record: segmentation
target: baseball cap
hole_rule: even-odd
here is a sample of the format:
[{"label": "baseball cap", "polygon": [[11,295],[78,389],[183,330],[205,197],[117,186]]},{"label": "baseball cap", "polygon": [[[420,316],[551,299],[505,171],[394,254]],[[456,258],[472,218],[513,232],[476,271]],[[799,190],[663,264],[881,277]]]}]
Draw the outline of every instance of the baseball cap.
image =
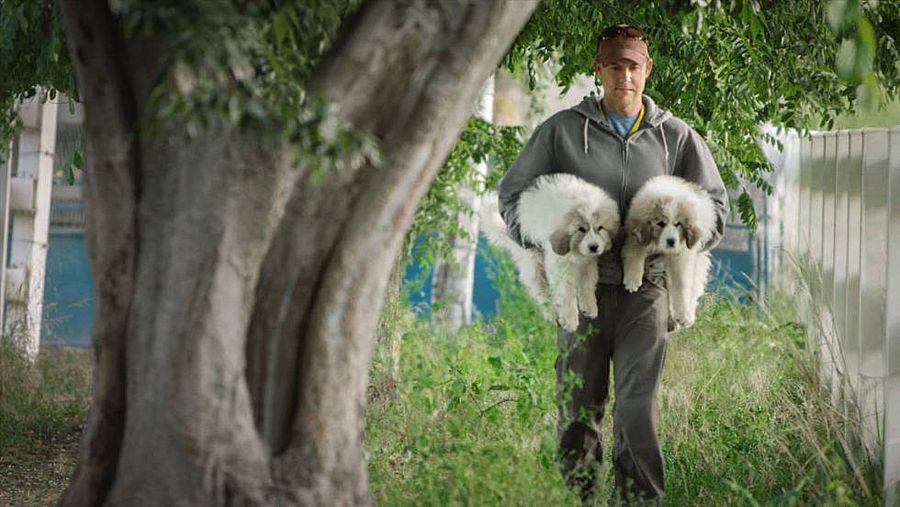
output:
[{"label": "baseball cap", "polygon": [[602,31],[598,39],[597,49],[598,59],[601,65],[606,65],[623,59],[627,59],[639,63],[643,63],[650,57],[645,36],[638,28],[625,24],[621,24],[608,27]]}]

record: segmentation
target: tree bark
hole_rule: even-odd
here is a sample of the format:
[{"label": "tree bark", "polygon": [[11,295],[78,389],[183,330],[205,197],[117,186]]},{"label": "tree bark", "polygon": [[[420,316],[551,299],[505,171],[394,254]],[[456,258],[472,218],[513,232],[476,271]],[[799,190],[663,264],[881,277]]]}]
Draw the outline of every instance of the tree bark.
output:
[{"label": "tree bark", "polygon": [[136,130],[137,113],[125,66],[117,50],[123,43],[115,28],[115,23],[104,1],[62,1],[68,39],[82,100],[88,105],[85,121],[86,153],[92,169],[84,174],[85,238],[93,274],[94,304],[94,352],[95,360],[93,398],[82,439],[78,468],[61,502],[66,505],[95,506],[103,503],[115,477],[125,423],[126,397],[125,343],[133,294],[137,238],[135,209],[139,190],[138,140],[131,135]]},{"label": "tree bark", "polygon": [[402,304],[403,263],[401,257],[395,260],[389,277],[384,299],[384,307],[380,315],[376,331],[375,350],[378,354],[375,359],[383,368],[385,377],[384,384],[385,391],[381,395],[392,396],[400,379],[401,337],[400,333],[404,314]]},{"label": "tree bark", "polygon": [[[473,309],[474,276],[479,230],[479,214],[482,198],[480,193],[468,183],[459,184],[457,191],[461,201],[469,209],[469,213],[459,212],[456,218],[461,227],[468,233],[468,237],[451,237],[452,259],[436,259],[432,279],[431,296],[432,308],[432,319],[435,324],[445,326],[452,331],[458,331],[461,327],[470,323]],[[494,81],[493,74],[485,84],[475,106],[474,114],[488,122],[492,121],[493,113]],[[473,164],[472,169],[482,181],[486,178],[488,171],[487,161]]]},{"label": "tree bark", "polygon": [[87,233],[96,286],[97,358],[96,389],[79,468],[62,502],[66,505],[131,504],[364,505],[370,503],[362,439],[368,366],[387,281],[415,208],[455,140],[481,86],[533,10],[534,2],[379,1],[364,5],[355,22],[318,66],[308,90],[327,99],[338,116],[380,141],[383,164],[344,168],[316,186],[302,168],[291,168],[290,147],[282,144],[276,132],[212,122],[206,130],[189,137],[181,121],[155,121],[147,103],[154,84],[167,69],[167,34],[156,34],[152,40],[129,40],[104,1],[63,1],[70,46],[85,104],[89,180]]}]

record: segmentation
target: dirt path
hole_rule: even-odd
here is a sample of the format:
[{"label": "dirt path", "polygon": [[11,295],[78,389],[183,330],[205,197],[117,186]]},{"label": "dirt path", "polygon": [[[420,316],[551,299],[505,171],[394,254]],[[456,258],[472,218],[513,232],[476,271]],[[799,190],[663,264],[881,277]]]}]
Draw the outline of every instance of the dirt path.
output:
[{"label": "dirt path", "polygon": [[14,458],[5,455],[0,458],[0,506],[54,506],[65,488],[77,462],[78,444],[79,435],[74,433],[55,436],[50,441],[39,447],[16,453]]}]

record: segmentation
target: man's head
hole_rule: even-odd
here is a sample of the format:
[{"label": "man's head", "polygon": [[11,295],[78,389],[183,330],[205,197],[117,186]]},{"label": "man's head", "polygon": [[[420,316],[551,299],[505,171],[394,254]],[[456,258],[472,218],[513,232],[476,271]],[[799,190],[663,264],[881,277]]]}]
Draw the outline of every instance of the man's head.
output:
[{"label": "man's head", "polygon": [[653,62],[649,54],[645,36],[639,29],[629,25],[614,25],[603,30],[598,38],[596,59],[594,65],[595,71],[603,86],[605,106],[614,113],[631,116],[639,112],[641,105],[641,97],[646,80],[652,70]]}]

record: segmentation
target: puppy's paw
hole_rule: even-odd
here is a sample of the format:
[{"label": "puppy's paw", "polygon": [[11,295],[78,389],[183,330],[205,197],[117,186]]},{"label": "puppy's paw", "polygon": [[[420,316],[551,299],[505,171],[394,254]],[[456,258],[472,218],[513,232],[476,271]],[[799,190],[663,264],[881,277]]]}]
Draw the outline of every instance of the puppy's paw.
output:
[{"label": "puppy's paw", "polygon": [[592,298],[590,298],[585,301],[579,301],[580,311],[586,316],[591,318],[595,318],[598,316],[599,312],[596,300]]},{"label": "puppy's paw", "polygon": [[565,330],[569,332],[574,332],[577,330],[579,322],[578,313],[576,310],[574,313],[570,312],[566,312],[565,314],[561,315],[558,321],[560,326]]},{"label": "puppy's paw", "polygon": [[693,325],[695,321],[695,316],[688,311],[684,310],[680,311],[674,309],[671,319],[676,323],[679,328],[685,328],[689,327]]},{"label": "puppy's paw", "polygon": [[687,312],[682,316],[682,320],[680,321],[680,325],[685,328],[690,327],[694,324],[696,320],[696,315],[692,312]]},{"label": "puppy's paw", "polygon": [[642,284],[642,274],[633,272],[629,272],[624,275],[623,284],[627,291],[633,293],[638,291]]}]

